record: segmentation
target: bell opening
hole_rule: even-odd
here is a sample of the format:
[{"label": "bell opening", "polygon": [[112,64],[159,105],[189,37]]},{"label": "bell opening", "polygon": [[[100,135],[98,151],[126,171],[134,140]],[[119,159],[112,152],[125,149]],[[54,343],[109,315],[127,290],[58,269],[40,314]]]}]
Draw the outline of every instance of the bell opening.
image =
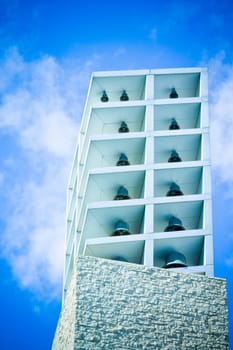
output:
[{"label": "bell opening", "polygon": [[127,156],[123,153],[122,153],[119,158],[118,162],[116,164],[117,166],[121,166],[130,165],[130,161],[129,163]]},{"label": "bell opening", "polygon": [[169,190],[166,195],[167,196],[178,196],[183,195],[183,192],[180,190]]},{"label": "bell opening", "polygon": [[120,101],[128,101],[129,99],[129,98],[125,90],[123,90],[123,92],[120,98]]},{"label": "bell opening", "polygon": [[180,127],[177,122],[176,119],[173,118],[169,127],[169,130],[175,130],[180,129]]},{"label": "bell opening", "polygon": [[130,234],[129,229],[129,227],[127,223],[121,220],[116,223],[114,233],[113,231],[112,236],[117,236],[128,235]]},{"label": "bell opening", "polygon": [[127,160],[120,160],[117,162],[117,166],[121,166],[130,165],[129,161]]},{"label": "bell opening", "polygon": [[165,229],[164,232],[177,231],[185,230],[185,229],[182,224],[182,221],[176,217],[175,216],[171,216],[169,220],[168,225]]},{"label": "bell opening", "polygon": [[115,200],[124,200],[129,199],[131,198],[127,195],[121,194],[119,194],[115,196],[114,199]]},{"label": "bell opening", "polygon": [[112,236],[119,236],[126,235],[130,235],[129,231],[126,229],[119,229],[115,230],[112,234]]},{"label": "bell opening", "polygon": [[173,252],[167,257],[165,265],[164,264],[163,268],[172,268],[187,267],[186,260],[185,256],[181,253],[174,251],[176,252]]},{"label": "bell opening", "polygon": [[187,267],[187,265],[182,263],[183,262],[173,262],[175,263],[171,263],[169,264],[164,266],[164,268],[168,269],[169,268],[176,268],[183,267]]},{"label": "bell opening", "polygon": [[117,194],[114,198],[114,200],[123,200],[130,199],[129,194],[128,196],[128,191],[124,186],[120,186],[117,192]]},{"label": "bell opening", "polygon": [[102,94],[101,101],[104,102],[108,102],[109,100],[108,96],[105,90],[104,90]]},{"label": "bell opening", "polygon": [[176,151],[172,151],[170,157],[169,156],[168,162],[181,162],[182,160],[179,155]]},{"label": "bell opening", "polygon": [[175,88],[173,88],[172,87],[171,92],[169,96],[171,98],[178,98],[178,93],[177,93]]},{"label": "bell opening", "polygon": [[119,133],[125,133],[129,132],[129,130],[128,125],[124,122],[122,122],[120,128],[118,129]]},{"label": "bell opening", "polygon": [[172,226],[167,226],[164,231],[164,232],[177,231],[181,231],[186,229],[181,225],[170,225]]},{"label": "bell opening", "polygon": [[176,196],[183,195],[183,193],[180,189],[180,188],[177,184],[173,182],[170,186],[170,188],[166,195],[167,196]]}]

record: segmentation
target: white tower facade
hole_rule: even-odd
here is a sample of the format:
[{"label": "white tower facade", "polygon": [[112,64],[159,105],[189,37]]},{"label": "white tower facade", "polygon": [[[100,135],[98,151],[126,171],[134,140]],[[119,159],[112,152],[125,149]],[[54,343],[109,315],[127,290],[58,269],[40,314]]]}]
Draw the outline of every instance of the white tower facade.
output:
[{"label": "white tower facade", "polygon": [[208,88],[206,68],[185,68],[183,69],[166,69],[102,72],[93,73],[90,84],[82,121],[77,149],[68,186],[67,211],[66,254],[64,276],[64,295],[68,287],[76,255],[87,255],[145,265],[175,269],[180,272],[195,273],[213,276],[212,216],[210,154],[208,108]]}]

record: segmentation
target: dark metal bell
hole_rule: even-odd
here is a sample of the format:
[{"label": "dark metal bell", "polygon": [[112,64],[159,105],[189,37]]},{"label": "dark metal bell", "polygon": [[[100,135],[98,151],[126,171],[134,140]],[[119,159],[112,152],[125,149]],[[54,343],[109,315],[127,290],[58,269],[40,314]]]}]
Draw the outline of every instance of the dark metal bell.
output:
[{"label": "dark metal bell", "polygon": [[117,192],[117,194],[114,198],[114,200],[121,200],[130,199],[129,194],[128,196],[128,191],[124,186],[120,186]]},{"label": "dark metal bell", "polygon": [[179,156],[179,154],[174,150],[172,150],[171,153],[170,158],[169,156],[168,162],[181,162],[182,160]]},{"label": "dark metal bell", "polygon": [[183,267],[187,267],[186,260],[185,256],[183,254],[176,251],[175,251],[168,255],[165,266],[162,267],[166,268],[174,268]]},{"label": "dark metal bell", "polygon": [[176,196],[183,195],[183,193],[180,189],[180,188],[176,183],[172,182],[170,186],[170,188],[166,195],[169,196]]},{"label": "dark metal bell", "polygon": [[129,98],[125,90],[124,89],[120,98],[120,101],[128,101],[129,99]]},{"label": "dark metal bell", "polygon": [[108,102],[109,100],[108,96],[105,90],[104,90],[102,94],[101,101],[104,102]]},{"label": "dark metal bell", "polygon": [[120,220],[116,223],[114,233],[113,231],[112,236],[117,236],[128,235],[130,234],[129,229],[129,227],[127,223],[121,220]]},{"label": "dark metal bell", "polygon": [[121,153],[118,161],[116,165],[119,166],[121,166],[130,165],[130,164],[127,157],[124,153]]},{"label": "dark metal bell", "polygon": [[182,221],[179,219],[173,216],[171,216],[171,219],[170,217],[168,225],[165,229],[164,232],[177,231],[185,230],[185,229],[182,225]]},{"label": "dark metal bell", "polygon": [[171,98],[178,98],[178,93],[177,93],[175,88],[173,87],[171,90],[171,92],[169,96]]},{"label": "dark metal bell", "polygon": [[172,118],[171,125],[170,123],[169,130],[175,130],[180,129],[180,128],[175,118]]},{"label": "dark metal bell", "polygon": [[123,121],[121,124],[120,128],[118,129],[119,133],[122,133],[129,132],[129,129],[126,123]]}]

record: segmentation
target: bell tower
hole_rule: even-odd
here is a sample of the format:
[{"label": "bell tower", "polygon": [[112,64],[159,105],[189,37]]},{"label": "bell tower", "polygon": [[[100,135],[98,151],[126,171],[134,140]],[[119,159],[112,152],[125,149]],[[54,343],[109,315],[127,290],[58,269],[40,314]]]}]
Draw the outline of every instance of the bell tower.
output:
[{"label": "bell tower", "polygon": [[[147,70],[93,73],[81,125],[78,146],[73,165],[68,190],[67,213],[66,256],[64,278],[64,294],[66,293],[76,256],[83,255],[112,259],[117,256],[128,262],[154,267],[171,268],[186,273],[194,273],[209,276],[213,275],[213,262],[210,161],[209,136],[207,76],[206,68],[190,68],[186,69]],[[116,234],[119,222],[125,229],[125,234]]]},{"label": "bell tower", "polygon": [[104,349],[146,349],[150,350],[161,349],[228,349],[228,331],[226,285],[225,281],[213,277],[213,253],[210,155],[208,107],[207,70],[203,68],[185,68],[111,72],[99,72],[92,75],[81,126],[78,143],[68,186],[66,248],[63,290],[63,304],[53,344],[53,350]]}]

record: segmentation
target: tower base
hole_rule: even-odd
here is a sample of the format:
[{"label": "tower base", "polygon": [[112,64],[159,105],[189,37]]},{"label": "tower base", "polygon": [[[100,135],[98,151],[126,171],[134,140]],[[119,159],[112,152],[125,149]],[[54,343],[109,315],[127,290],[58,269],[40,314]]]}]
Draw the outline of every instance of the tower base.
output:
[{"label": "tower base", "polygon": [[80,256],[77,261],[65,299],[56,330],[52,350],[98,350],[102,349],[123,350],[148,349],[146,350],[167,349],[181,350],[208,349],[228,350],[228,321],[226,287],[226,280],[198,275],[186,274],[159,268],[152,268],[140,265],[85,256]]}]

